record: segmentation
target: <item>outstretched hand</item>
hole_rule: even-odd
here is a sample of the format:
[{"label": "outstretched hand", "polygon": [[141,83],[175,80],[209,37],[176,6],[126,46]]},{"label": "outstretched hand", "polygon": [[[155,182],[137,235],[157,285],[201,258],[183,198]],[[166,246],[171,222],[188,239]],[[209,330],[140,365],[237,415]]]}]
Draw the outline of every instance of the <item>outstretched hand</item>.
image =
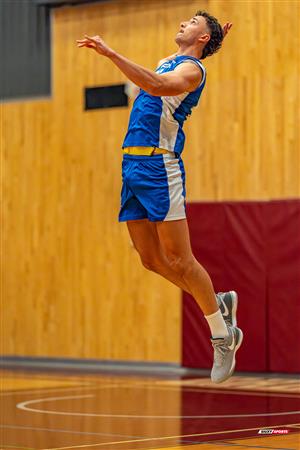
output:
[{"label": "outstretched hand", "polygon": [[96,35],[97,36],[90,37],[86,34],[84,39],[78,40],[76,41],[77,43],[78,48],[84,47],[93,49],[99,54],[104,56],[109,57],[113,56],[114,52],[104,41],[100,36]]},{"label": "outstretched hand", "polygon": [[225,25],[224,23],[223,30],[223,37],[225,37],[231,28],[233,24],[229,22],[228,21]]}]

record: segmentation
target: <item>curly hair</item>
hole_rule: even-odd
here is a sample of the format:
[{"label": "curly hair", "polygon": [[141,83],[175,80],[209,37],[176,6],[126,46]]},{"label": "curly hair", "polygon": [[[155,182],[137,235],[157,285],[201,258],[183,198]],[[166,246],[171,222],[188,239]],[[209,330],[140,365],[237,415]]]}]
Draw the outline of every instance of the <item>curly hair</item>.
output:
[{"label": "curly hair", "polygon": [[201,60],[213,54],[218,51],[221,47],[224,36],[223,34],[223,30],[216,18],[210,15],[205,11],[199,10],[201,11],[197,11],[196,16],[203,16],[210,31],[211,36],[209,41],[205,46],[202,53]]}]

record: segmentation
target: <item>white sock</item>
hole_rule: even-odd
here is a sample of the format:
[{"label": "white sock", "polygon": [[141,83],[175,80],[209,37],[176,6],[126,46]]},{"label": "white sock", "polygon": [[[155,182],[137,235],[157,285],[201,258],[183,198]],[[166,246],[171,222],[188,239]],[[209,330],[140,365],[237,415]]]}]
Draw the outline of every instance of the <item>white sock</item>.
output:
[{"label": "white sock", "polygon": [[222,338],[229,335],[228,330],[225,322],[220,310],[218,310],[218,311],[210,315],[206,316],[204,316],[207,321],[213,338]]}]

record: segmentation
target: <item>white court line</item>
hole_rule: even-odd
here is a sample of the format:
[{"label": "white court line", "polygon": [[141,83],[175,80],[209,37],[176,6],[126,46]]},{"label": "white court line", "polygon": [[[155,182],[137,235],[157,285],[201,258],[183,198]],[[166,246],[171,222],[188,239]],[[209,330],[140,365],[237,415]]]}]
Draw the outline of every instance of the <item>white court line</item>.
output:
[{"label": "white court line", "polygon": [[295,411],[279,412],[272,413],[238,414],[216,415],[191,415],[187,416],[179,415],[136,415],[126,414],[86,413],[62,411],[45,410],[32,408],[26,406],[38,403],[83,398],[94,398],[95,395],[90,394],[88,395],[70,396],[46,398],[32,400],[21,402],[16,405],[18,409],[33,412],[45,414],[58,415],[70,416],[93,417],[118,418],[145,419],[204,419],[227,418],[237,418],[260,417],[264,417],[283,416],[300,414],[300,410]]},{"label": "white court line", "polygon": [[[258,430],[263,427],[256,427],[254,428],[238,429],[232,430],[218,431],[203,433],[185,435],[171,436],[152,438],[138,439],[131,441],[119,441],[102,443],[94,444],[88,444],[76,446],[72,446],[55,448],[47,448],[42,450],[63,450],[79,448],[98,447],[108,445],[113,445],[130,443],[156,441],[161,440],[180,439],[192,437],[208,436],[213,435],[226,434]],[[268,428],[279,428],[289,426],[283,423],[282,425],[268,425],[267,429]]]}]

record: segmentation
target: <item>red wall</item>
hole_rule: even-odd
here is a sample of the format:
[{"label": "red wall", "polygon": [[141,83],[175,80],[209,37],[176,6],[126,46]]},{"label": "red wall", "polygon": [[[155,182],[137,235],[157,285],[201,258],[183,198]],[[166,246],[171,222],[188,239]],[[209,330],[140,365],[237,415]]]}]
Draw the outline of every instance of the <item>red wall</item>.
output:
[{"label": "red wall", "polygon": [[[237,358],[237,370],[244,371],[300,372],[300,200],[284,200],[280,201],[258,202],[190,203],[187,209],[193,251],[199,261],[210,273],[216,292],[235,289],[239,295],[238,322],[244,333],[244,341]],[[210,368],[212,364],[212,350],[209,338],[209,330],[202,313],[192,297],[183,292],[183,346],[182,364],[187,367]]]}]

